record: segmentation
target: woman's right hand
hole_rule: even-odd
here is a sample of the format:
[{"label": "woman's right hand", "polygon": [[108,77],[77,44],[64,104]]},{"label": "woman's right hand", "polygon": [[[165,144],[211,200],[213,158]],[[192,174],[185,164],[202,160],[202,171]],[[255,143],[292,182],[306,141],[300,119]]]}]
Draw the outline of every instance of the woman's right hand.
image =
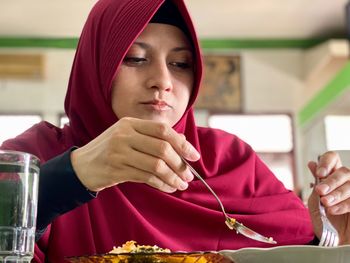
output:
[{"label": "woman's right hand", "polygon": [[321,201],[325,208],[328,218],[336,229],[339,236],[339,245],[346,245],[350,244],[350,169],[343,166],[339,155],[336,152],[330,151],[320,155],[318,162],[309,162],[308,166],[314,177],[319,177],[322,181],[317,185],[316,185],[308,200],[308,205],[316,236],[321,240],[322,230],[322,223],[319,208],[319,201]]},{"label": "woman's right hand", "polygon": [[181,160],[181,156],[190,161],[196,161],[201,157],[196,149],[185,139],[184,135],[178,133],[167,124],[148,120],[144,120],[132,118],[122,118],[116,123],[96,138],[89,143],[82,147],[72,151],[71,158],[73,168],[83,185],[92,191],[99,191],[117,184],[129,181],[134,182],[145,183],[162,191],[170,193],[179,190],[185,190],[188,186],[188,182],[193,180],[193,176],[190,170]]}]

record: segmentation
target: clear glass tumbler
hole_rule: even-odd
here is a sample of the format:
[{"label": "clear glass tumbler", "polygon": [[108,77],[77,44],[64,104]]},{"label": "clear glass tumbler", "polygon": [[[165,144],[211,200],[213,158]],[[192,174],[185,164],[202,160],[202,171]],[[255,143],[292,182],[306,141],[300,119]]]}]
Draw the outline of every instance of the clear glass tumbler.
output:
[{"label": "clear glass tumbler", "polygon": [[38,158],[30,154],[22,152],[0,150],[0,263],[30,262],[34,254],[36,216],[37,212],[38,190],[38,186],[40,163]]}]

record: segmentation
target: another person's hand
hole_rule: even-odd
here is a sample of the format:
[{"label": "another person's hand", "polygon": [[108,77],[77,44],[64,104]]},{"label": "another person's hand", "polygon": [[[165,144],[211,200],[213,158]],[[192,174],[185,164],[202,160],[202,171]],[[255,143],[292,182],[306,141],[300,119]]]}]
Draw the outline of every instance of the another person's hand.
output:
[{"label": "another person's hand", "polygon": [[145,183],[164,192],[173,192],[177,190],[185,190],[188,186],[188,182],[194,179],[190,170],[181,160],[181,156],[191,161],[195,161],[199,159],[200,155],[191,144],[187,142],[184,135],[179,134],[168,125],[163,123],[147,120],[143,120],[132,118],[123,118],[116,123],[99,136],[86,145],[72,152],[71,157],[73,168],[81,182],[91,191],[100,191],[108,187],[125,182],[134,182]]},{"label": "another person's hand", "polygon": [[350,171],[348,167],[343,167],[339,155],[335,152],[327,152],[319,157],[318,163],[312,161],[307,164],[314,177],[319,177],[322,181],[317,185],[315,186],[313,191],[308,200],[308,205],[316,236],[320,239],[322,232],[322,224],[319,213],[318,204],[319,196],[323,205],[325,206],[327,215],[331,222],[338,232],[340,241],[339,245],[350,244]]}]

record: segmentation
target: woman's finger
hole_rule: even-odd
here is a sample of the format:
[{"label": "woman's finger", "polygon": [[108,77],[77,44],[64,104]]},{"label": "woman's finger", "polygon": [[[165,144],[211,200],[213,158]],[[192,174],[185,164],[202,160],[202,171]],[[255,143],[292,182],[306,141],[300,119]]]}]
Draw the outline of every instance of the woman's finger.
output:
[{"label": "woman's finger", "polygon": [[179,190],[184,190],[188,188],[188,184],[185,179],[181,179],[167,164],[164,160],[151,155],[136,151],[132,151],[125,160],[125,164],[129,166],[143,171],[147,173],[152,174],[168,185]]},{"label": "woman's finger", "polygon": [[179,134],[167,124],[163,123],[146,120],[133,120],[133,128],[140,133],[161,139],[165,141],[169,142],[176,152],[181,156],[191,161],[196,161],[200,158],[200,154],[192,145],[192,144],[186,141],[185,137]]},{"label": "woman's finger", "polygon": [[[149,136],[141,134],[136,134],[133,139],[131,143],[131,147],[137,151],[143,153],[147,155],[150,155],[160,160],[153,160],[149,166],[153,169],[147,169],[148,172],[158,171],[157,167],[154,167],[158,164],[153,162],[160,162],[160,166],[162,165],[161,160],[175,173],[180,177],[183,181],[188,182],[193,180],[193,175],[187,166],[183,163],[181,158],[171,145],[170,143],[164,140]],[[129,160],[136,163],[135,157]],[[137,168],[145,169],[141,167]],[[129,162],[130,166],[132,164]]]},{"label": "woman's finger", "polygon": [[340,158],[337,152],[330,151],[323,154],[318,157],[318,163],[316,173],[316,175],[320,177],[320,178],[324,178],[325,177],[334,171],[342,166]]},{"label": "woman's finger", "polygon": [[[332,192],[337,191],[339,192],[341,188],[341,191],[350,191],[350,189],[342,187],[340,187],[344,185],[346,186],[350,181],[350,170],[346,167],[341,167],[324,179],[316,186],[316,190],[318,194],[323,195],[330,195]],[[331,198],[330,196],[329,199]]]},{"label": "woman's finger", "polygon": [[308,167],[311,172],[314,176],[316,175],[317,163],[313,161],[311,161],[308,163]]},{"label": "woman's finger", "polygon": [[129,175],[127,181],[131,182],[140,183],[144,183],[154,188],[167,193],[172,193],[176,191],[177,189],[167,184],[162,180],[161,180],[153,174],[151,173],[146,172],[142,170],[131,167],[128,168],[127,174]]},{"label": "woman's finger", "polygon": [[350,213],[350,200],[348,198],[340,202],[339,202],[336,204],[326,208],[327,213],[331,214],[332,215],[342,215],[348,213]]}]

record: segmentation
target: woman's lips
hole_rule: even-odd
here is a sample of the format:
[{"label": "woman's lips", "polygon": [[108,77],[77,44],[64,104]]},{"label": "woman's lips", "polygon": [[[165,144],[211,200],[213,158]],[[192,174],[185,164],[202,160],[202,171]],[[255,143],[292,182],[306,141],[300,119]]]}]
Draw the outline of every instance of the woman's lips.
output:
[{"label": "woman's lips", "polygon": [[154,110],[163,111],[170,109],[172,107],[169,104],[164,101],[160,100],[154,100],[150,101],[142,102],[141,104],[145,105],[150,108]]}]

